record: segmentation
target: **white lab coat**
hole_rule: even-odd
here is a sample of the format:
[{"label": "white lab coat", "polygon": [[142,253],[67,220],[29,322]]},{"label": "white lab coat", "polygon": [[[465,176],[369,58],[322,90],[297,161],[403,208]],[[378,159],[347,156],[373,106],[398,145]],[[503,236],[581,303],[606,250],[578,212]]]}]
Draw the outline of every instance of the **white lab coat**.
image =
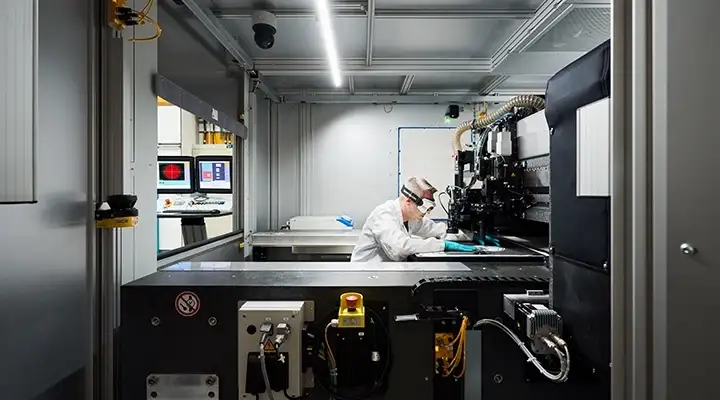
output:
[{"label": "white lab coat", "polygon": [[351,262],[403,261],[412,254],[444,251],[444,241],[439,238],[445,236],[447,228],[445,224],[433,222],[430,218],[414,221],[408,221],[408,229],[404,225],[401,211],[400,200],[396,199],[384,203],[375,208],[367,218],[358,241],[352,253]]}]

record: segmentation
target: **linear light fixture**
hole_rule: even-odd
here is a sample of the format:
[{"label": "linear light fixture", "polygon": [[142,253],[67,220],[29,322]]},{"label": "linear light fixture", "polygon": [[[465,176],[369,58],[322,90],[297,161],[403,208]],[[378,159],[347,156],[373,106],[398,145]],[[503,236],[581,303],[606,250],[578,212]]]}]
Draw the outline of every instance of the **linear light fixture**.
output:
[{"label": "linear light fixture", "polygon": [[342,84],[342,80],[334,33],[331,19],[329,1],[331,0],[316,0],[317,13],[321,31],[321,35],[324,41],[325,46],[333,82],[336,87],[340,87]]}]

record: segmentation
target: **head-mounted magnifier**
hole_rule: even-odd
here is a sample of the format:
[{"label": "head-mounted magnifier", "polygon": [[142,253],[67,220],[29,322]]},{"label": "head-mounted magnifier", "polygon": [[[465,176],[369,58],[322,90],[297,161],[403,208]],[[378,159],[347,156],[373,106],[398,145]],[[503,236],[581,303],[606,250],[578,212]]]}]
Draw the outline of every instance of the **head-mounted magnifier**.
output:
[{"label": "head-mounted magnifier", "polygon": [[407,197],[417,205],[418,209],[422,214],[426,214],[430,212],[434,209],[435,205],[434,200],[420,197],[405,186],[401,187],[401,194]]}]

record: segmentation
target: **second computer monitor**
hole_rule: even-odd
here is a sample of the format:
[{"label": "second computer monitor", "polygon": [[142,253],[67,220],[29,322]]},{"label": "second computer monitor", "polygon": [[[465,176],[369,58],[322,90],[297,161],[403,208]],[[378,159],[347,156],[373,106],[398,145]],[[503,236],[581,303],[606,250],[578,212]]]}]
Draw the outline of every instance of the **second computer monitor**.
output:
[{"label": "second computer monitor", "polygon": [[197,191],[200,193],[219,193],[232,194],[233,190],[232,164],[233,164],[232,156],[196,156],[197,185]]}]

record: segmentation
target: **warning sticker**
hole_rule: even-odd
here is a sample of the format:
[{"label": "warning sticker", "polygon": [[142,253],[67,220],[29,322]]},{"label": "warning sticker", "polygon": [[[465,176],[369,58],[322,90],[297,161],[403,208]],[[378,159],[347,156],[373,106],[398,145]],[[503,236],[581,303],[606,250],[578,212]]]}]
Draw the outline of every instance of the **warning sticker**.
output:
[{"label": "warning sticker", "polygon": [[271,339],[267,339],[264,345],[264,352],[269,353],[274,353],[276,350],[273,342]]},{"label": "warning sticker", "polygon": [[198,296],[194,292],[186,291],[179,294],[176,298],[175,303],[175,307],[177,311],[181,316],[188,317],[193,316],[199,312],[200,306],[200,301]]}]

